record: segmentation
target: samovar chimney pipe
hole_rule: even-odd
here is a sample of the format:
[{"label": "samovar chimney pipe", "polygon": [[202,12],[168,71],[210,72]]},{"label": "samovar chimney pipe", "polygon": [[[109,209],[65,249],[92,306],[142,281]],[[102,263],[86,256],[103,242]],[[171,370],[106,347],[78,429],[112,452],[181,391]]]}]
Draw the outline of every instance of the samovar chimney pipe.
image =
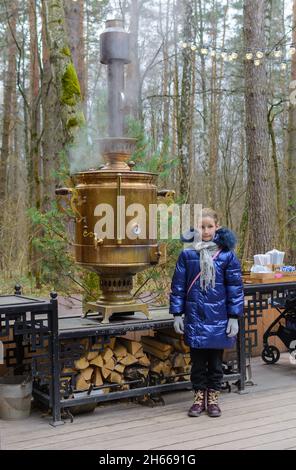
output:
[{"label": "samovar chimney pipe", "polygon": [[101,35],[100,40],[100,49],[101,55],[100,59],[101,63],[108,66],[108,129],[109,137],[123,137],[124,129],[124,65],[130,63],[129,52],[129,34],[123,29],[123,21],[119,19],[115,19],[106,21],[105,30]]}]

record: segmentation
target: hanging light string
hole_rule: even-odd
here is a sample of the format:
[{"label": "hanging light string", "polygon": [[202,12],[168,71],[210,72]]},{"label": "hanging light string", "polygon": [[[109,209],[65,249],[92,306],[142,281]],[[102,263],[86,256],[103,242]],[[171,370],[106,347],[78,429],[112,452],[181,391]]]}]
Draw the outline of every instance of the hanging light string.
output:
[{"label": "hanging light string", "polygon": [[293,55],[296,54],[296,44],[289,44],[289,49],[287,53],[288,59],[284,51],[284,46],[276,48],[272,51],[266,49],[246,50],[231,50],[224,48],[215,48],[203,45],[198,45],[195,43],[191,43],[181,42],[179,46],[183,49],[189,48],[194,52],[198,53],[205,58],[214,58],[223,60],[225,62],[234,62],[238,60],[244,60],[252,62],[255,66],[259,66],[263,61],[265,59],[275,59],[280,62],[280,68],[285,69],[288,61],[292,59]]},{"label": "hanging light string", "polygon": [[[225,62],[234,62],[238,60],[242,61],[243,60],[249,61],[256,66],[260,66],[263,62],[264,59],[274,59],[280,63],[280,70],[285,71],[287,67],[287,62],[291,60],[296,53],[296,44],[289,42],[284,44],[283,42],[286,38],[296,27],[295,25],[272,47],[269,49],[265,48],[232,50],[225,48],[213,47],[205,45],[199,45],[195,42],[191,43],[181,42],[180,45],[181,49],[190,49],[194,52],[198,53],[205,58],[214,58],[223,60]],[[288,47],[287,56],[286,58],[286,48]]]}]

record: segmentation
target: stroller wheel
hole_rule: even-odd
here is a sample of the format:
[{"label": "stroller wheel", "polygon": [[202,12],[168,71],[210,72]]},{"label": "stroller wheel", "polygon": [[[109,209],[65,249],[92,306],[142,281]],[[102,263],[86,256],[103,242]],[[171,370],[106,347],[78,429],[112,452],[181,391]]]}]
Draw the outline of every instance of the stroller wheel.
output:
[{"label": "stroller wheel", "polygon": [[261,356],[264,362],[268,364],[274,364],[279,360],[280,356],[280,352],[278,348],[274,346],[268,346],[263,349]]}]

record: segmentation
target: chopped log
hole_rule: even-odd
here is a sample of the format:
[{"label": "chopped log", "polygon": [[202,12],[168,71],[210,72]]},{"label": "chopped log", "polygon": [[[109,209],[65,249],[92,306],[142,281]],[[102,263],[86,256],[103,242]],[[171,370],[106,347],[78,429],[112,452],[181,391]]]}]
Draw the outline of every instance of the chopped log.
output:
[{"label": "chopped log", "polygon": [[130,385],[128,384],[123,384],[121,388],[123,390],[129,390],[130,389]]},{"label": "chopped log", "polygon": [[87,367],[87,368],[81,371],[81,375],[83,376],[86,381],[89,381],[91,378],[94,370],[93,367]]},{"label": "chopped log", "polygon": [[139,348],[139,352],[138,350],[137,353],[134,354],[135,358],[139,359],[145,356],[145,354],[143,350],[143,349],[142,345],[140,350]]},{"label": "chopped log", "polygon": [[190,373],[191,371],[191,365],[186,365],[183,369],[186,374]]},{"label": "chopped log", "polygon": [[161,332],[159,332],[156,337],[160,341],[164,343],[172,345],[174,348],[176,350],[180,352],[187,353],[189,350],[189,348],[184,342],[179,335],[179,338],[175,338],[167,335],[165,335]]},{"label": "chopped log", "polygon": [[104,379],[107,379],[109,375],[110,375],[112,371],[111,370],[104,367],[101,368],[101,373]]},{"label": "chopped log", "polygon": [[85,379],[82,375],[83,374],[79,374],[76,379],[76,389],[80,391],[84,390],[88,390],[90,385]]},{"label": "chopped log", "polygon": [[117,359],[125,357],[127,354],[127,349],[121,344],[117,343],[115,348],[114,350],[114,354]]},{"label": "chopped log", "polygon": [[183,354],[179,353],[175,353],[177,354],[173,355],[172,360],[173,367],[180,367],[182,368],[186,366],[186,365]]},{"label": "chopped log", "polygon": [[105,363],[103,367],[110,370],[111,371],[113,371],[115,367],[115,361],[112,356],[108,361],[108,362]]},{"label": "chopped log", "polygon": [[120,338],[120,342],[125,346],[128,352],[134,356],[142,347],[142,344],[139,342],[125,338]]},{"label": "chopped log", "polygon": [[114,369],[114,371],[118,372],[122,374],[123,373],[125,369],[125,365],[119,363],[117,364],[116,365]]},{"label": "chopped log", "polygon": [[134,356],[129,353],[126,353],[128,354],[119,361],[119,362],[124,365],[127,366],[138,362],[138,361]]},{"label": "chopped log", "polygon": [[[165,351],[161,351],[150,346],[148,344],[144,344],[143,348],[145,352],[150,354],[162,360],[167,360],[171,352],[171,349],[169,350],[164,352]],[[170,347],[171,348],[171,345]]]},{"label": "chopped log", "polygon": [[170,360],[166,360],[163,364],[162,369],[162,371],[165,377],[166,377],[170,376],[172,368],[172,364],[171,364]]},{"label": "chopped log", "polygon": [[115,360],[117,364],[120,363],[121,363],[122,359],[127,356],[117,356],[119,357],[114,357]]},{"label": "chopped log", "polygon": [[174,328],[173,327],[171,328],[167,328],[161,329],[161,334],[179,339],[181,339],[179,338],[183,336],[175,332]]},{"label": "chopped log", "polygon": [[149,373],[149,368],[143,367],[139,368],[138,367],[138,372],[144,376],[146,379]]},{"label": "chopped log", "polygon": [[186,355],[188,354],[184,355],[184,360],[186,365],[190,365],[191,361],[191,359],[190,354]]},{"label": "chopped log", "polygon": [[184,340],[184,336],[177,333],[175,331],[173,328],[164,328],[166,329],[161,329],[158,334],[177,339],[181,345],[182,349],[182,351],[187,353],[190,351],[190,347],[185,344]]},{"label": "chopped log", "polygon": [[108,347],[101,353],[102,359],[103,357],[104,362],[108,362],[113,356],[113,351]]},{"label": "chopped log", "polygon": [[144,356],[139,358],[138,361],[138,363],[142,366],[149,367],[150,365],[150,361],[146,354],[144,354]]},{"label": "chopped log", "polygon": [[89,361],[91,361],[98,356],[98,351],[89,351],[86,356],[86,359]]},{"label": "chopped log", "polygon": [[85,357],[81,357],[80,359],[75,361],[74,364],[75,368],[79,370],[81,370],[86,369],[89,365],[89,363]]},{"label": "chopped log", "polygon": [[144,344],[143,349],[145,350],[145,348],[144,346],[147,345],[154,348],[155,349],[157,349],[163,352],[169,351],[170,353],[173,349],[174,348],[170,345],[159,341],[153,337],[147,336],[142,336],[142,343]]},{"label": "chopped log", "polygon": [[99,368],[95,368],[94,377],[94,385],[98,387],[102,385],[103,385],[103,381],[100,369]]},{"label": "chopped log", "polygon": [[108,345],[112,351],[113,349],[114,351],[115,347],[116,339],[118,338],[115,337],[111,337]]},{"label": "chopped log", "polygon": [[104,362],[102,357],[103,356],[99,355],[96,357],[91,361],[90,360],[90,365],[94,365],[98,367],[102,367],[104,366]]},{"label": "chopped log", "polygon": [[117,372],[113,371],[114,372],[111,372],[109,379],[111,383],[114,383],[121,384],[123,381],[122,375]]},{"label": "chopped log", "polygon": [[71,374],[76,372],[77,371],[73,368],[69,368],[65,367],[64,369],[63,367],[62,374],[66,374],[70,373]]},{"label": "chopped log", "polygon": [[129,381],[143,380],[143,376],[146,379],[149,373],[149,369],[144,367],[138,367],[138,365],[133,365],[131,366],[126,367],[124,374],[125,379]]},{"label": "chopped log", "polygon": [[151,367],[150,369],[151,371],[156,373],[161,374],[163,369],[163,361],[157,360],[159,359],[153,359],[155,360],[151,361]]}]

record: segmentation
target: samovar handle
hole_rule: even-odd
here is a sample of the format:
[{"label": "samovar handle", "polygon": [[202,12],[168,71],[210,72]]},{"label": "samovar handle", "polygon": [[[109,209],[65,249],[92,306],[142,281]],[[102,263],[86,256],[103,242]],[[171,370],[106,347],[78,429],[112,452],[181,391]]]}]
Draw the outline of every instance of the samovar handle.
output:
[{"label": "samovar handle", "polygon": [[175,195],[175,190],[163,189],[157,191],[157,195],[158,197],[162,197],[167,198],[176,196]]}]

